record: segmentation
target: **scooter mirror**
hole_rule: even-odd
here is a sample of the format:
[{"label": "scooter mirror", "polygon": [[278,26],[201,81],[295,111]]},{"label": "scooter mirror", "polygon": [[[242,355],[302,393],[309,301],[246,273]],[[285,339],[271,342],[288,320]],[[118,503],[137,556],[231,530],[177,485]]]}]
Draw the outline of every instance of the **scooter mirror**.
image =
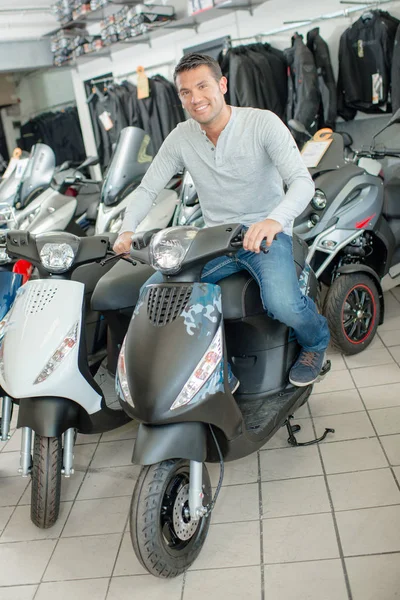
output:
[{"label": "scooter mirror", "polygon": [[390,120],[388,124],[389,125],[391,125],[395,123],[400,123],[400,107],[393,115]]},{"label": "scooter mirror", "polygon": [[99,164],[99,158],[94,156],[90,156],[92,157],[87,157],[87,158],[78,168],[78,169],[82,169],[86,167],[94,166],[98,164]]},{"label": "scooter mirror", "polygon": [[290,119],[288,122],[289,127],[299,133],[304,134],[310,137],[311,138],[312,137],[305,127],[301,122],[294,119]]},{"label": "scooter mirror", "polygon": [[346,148],[350,148],[352,146],[353,142],[353,140],[350,134],[346,132],[341,132],[341,134],[343,138],[344,147]]}]

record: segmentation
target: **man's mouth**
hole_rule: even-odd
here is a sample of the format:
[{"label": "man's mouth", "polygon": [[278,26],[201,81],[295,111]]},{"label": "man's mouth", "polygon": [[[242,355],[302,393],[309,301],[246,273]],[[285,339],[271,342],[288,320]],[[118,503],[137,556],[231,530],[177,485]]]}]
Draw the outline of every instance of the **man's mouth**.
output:
[{"label": "man's mouth", "polygon": [[199,113],[203,112],[207,109],[209,105],[207,104],[203,105],[202,105],[198,107],[194,108],[195,112]]}]

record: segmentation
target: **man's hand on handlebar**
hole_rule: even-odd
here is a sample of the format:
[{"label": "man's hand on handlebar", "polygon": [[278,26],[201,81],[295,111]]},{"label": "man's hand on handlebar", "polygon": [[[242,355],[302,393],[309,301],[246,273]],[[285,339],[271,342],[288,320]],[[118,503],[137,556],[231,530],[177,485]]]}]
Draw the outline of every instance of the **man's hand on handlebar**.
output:
[{"label": "man's hand on handlebar", "polygon": [[266,245],[268,249],[270,247],[275,237],[279,233],[284,229],[280,223],[272,219],[264,219],[266,220],[251,225],[245,235],[243,242],[243,249],[257,253],[260,253],[260,247],[263,239],[266,239]]},{"label": "man's hand on handlebar", "polygon": [[129,253],[131,245],[132,240],[132,236],[135,234],[132,232],[127,231],[119,235],[113,247],[114,252],[118,254],[125,253]]}]

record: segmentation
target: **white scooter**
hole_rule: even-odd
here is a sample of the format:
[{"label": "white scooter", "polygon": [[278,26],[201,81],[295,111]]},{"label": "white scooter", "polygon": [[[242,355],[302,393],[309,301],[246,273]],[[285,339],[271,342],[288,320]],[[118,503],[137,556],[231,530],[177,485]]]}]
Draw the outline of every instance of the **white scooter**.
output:
[{"label": "white scooter", "polygon": [[100,433],[117,428],[129,420],[118,403],[113,377],[108,373],[104,356],[89,355],[86,340],[87,328],[84,283],[72,279],[83,264],[91,272],[108,253],[111,243],[107,236],[78,237],[66,232],[49,233],[35,236],[23,231],[12,231],[7,234],[7,252],[11,257],[28,259],[38,270],[41,279],[27,282],[18,292],[12,307],[0,324],[0,385],[3,391],[2,420],[9,423],[13,401],[19,404],[17,428],[22,428],[20,471],[25,478],[32,473],[31,520],[40,528],[50,528],[57,520],[60,502],[61,474],[70,477],[73,473],[73,450],[76,433]]},{"label": "white scooter", "polygon": [[[94,157],[88,157],[76,170],[62,166],[56,172],[55,163],[55,156],[53,150],[45,144],[36,144],[32,150],[28,166],[22,178],[17,195],[16,212],[17,228],[37,233],[66,230],[79,235],[85,235],[84,231],[75,222],[76,218],[87,210],[92,203],[98,204],[100,192],[100,183],[85,178],[81,172],[84,168],[98,163],[98,159]],[[86,194],[80,193],[84,186],[88,187],[90,193]]]}]

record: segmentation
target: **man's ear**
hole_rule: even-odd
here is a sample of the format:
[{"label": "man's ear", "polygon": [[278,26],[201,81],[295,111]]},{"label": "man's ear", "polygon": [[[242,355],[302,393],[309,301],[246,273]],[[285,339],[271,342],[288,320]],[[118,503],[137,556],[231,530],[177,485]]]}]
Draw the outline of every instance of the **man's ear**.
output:
[{"label": "man's ear", "polygon": [[222,94],[226,94],[228,86],[227,87],[228,82],[226,77],[224,76],[220,79],[219,83],[219,87]]}]

